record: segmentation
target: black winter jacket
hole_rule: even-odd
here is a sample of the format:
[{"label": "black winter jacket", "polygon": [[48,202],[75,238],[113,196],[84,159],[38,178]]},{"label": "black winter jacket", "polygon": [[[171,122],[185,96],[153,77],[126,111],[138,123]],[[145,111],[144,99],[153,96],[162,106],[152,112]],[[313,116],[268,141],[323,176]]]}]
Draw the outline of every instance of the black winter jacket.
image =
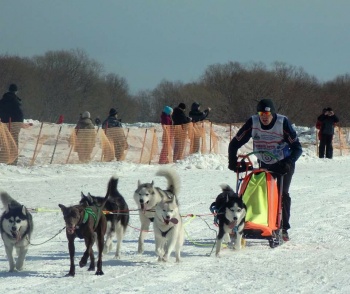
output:
[{"label": "black winter jacket", "polygon": [[118,127],[122,127],[122,125],[119,119],[118,119],[114,116],[108,116],[106,120],[103,122],[102,127],[103,129],[108,128]]},{"label": "black winter jacket", "polygon": [[13,92],[8,92],[6,93],[5,93],[0,101],[0,116],[1,122],[5,123],[9,123],[11,117],[11,122],[23,122],[24,118],[23,112],[21,106],[21,99]]},{"label": "black winter jacket", "polygon": [[320,133],[326,135],[333,135],[334,133],[334,124],[339,122],[339,120],[337,116],[335,115],[330,116],[323,114],[318,117],[318,121],[322,122],[321,123]]},{"label": "black winter jacket", "polygon": [[175,107],[173,111],[172,118],[174,126],[175,125],[181,125],[186,124],[190,122],[191,122],[191,120],[190,118],[186,116],[185,111],[178,107]]},{"label": "black winter jacket", "polygon": [[201,105],[195,102],[194,102],[191,107],[191,112],[190,110],[189,115],[192,119],[192,122],[198,122],[203,120],[207,117],[209,113],[209,109],[204,110],[203,112],[199,110],[199,106]]}]

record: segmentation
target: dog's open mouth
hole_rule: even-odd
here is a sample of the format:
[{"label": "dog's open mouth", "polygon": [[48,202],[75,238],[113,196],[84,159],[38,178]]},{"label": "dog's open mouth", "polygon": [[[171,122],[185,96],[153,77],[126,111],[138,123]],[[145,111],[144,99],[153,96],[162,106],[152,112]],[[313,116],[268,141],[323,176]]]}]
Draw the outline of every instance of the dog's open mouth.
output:
[{"label": "dog's open mouth", "polygon": [[230,222],[229,227],[230,229],[234,229],[232,228],[236,227],[237,224],[237,220],[232,220],[234,221]]},{"label": "dog's open mouth", "polygon": [[144,212],[147,210],[145,204],[148,204],[149,202],[148,200],[147,202],[143,203],[145,202],[140,202],[141,210]]},{"label": "dog's open mouth", "polygon": [[75,232],[75,226],[67,226],[66,229],[67,233],[70,234],[74,234]]},{"label": "dog's open mouth", "polygon": [[18,231],[12,231],[11,233],[14,240],[15,238],[17,242],[21,240],[21,236],[19,231],[17,230]]},{"label": "dog's open mouth", "polygon": [[163,217],[164,223],[168,225],[170,222],[174,224],[177,224],[178,223],[178,219],[174,218],[168,219],[169,218],[164,219]]}]

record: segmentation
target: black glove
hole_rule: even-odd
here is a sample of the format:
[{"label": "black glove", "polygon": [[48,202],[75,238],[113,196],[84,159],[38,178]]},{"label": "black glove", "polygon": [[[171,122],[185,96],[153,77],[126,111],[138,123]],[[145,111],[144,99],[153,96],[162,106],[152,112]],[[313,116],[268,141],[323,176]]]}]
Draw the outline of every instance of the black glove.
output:
[{"label": "black glove", "polygon": [[268,169],[269,170],[276,173],[283,175],[288,173],[290,172],[292,168],[293,162],[290,158],[286,158],[270,166]]},{"label": "black glove", "polygon": [[247,168],[247,164],[243,158],[240,162],[237,162],[237,158],[234,166],[231,166],[230,161],[229,165],[229,169],[234,171],[238,173],[245,172],[249,170],[253,170],[253,168],[252,166],[248,166]]}]

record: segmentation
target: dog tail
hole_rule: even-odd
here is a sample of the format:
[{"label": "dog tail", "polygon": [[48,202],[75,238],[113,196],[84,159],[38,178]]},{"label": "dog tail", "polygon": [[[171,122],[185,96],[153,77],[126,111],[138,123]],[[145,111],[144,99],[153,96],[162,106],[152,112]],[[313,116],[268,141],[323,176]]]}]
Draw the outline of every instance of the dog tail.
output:
[{"label": "dog tail", "polygon": [[228,196],[238,197],[238,195],[229,185],[225,184],[221,184],[220,186],[222,189],[223,193],[227,193]]},{"label": "dog tail", "polygon": [[0,191],[0,197],[2,202],[5,209],[7,209],[9,205],[12,206],[21,206],[21,204],[14,200],[8,193],[4,191]]},{"label": "dog tail", "polygon": [[225,184],[221,184],[220,186],[223,192],[228,192],[232,191],[235,192],[233,190],[229,185]]},{"label": "dog tail", "polygon": [[105,205],[109,197],[115,197],[119,195],[118,190],[117,192],[117,187],[119,178],[114,176],[112,176],[109,181],[105,198],[104,199],[103,206]]},{"label": "dog tail", "polygon": [[167,168],[161,168],[156,174],[156,176],[162,176],[166,178],[168,183],[168,185],[167,190],[174,194],[177,198],[178,197],[180,190],[180,179],[178,175],[173,169]]}]

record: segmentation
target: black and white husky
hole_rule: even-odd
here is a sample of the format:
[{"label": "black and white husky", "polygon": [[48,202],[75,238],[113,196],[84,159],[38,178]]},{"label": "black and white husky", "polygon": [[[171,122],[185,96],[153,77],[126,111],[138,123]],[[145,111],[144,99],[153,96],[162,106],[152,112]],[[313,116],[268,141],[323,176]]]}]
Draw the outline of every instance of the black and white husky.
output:
[{"label": "black and white husky", "polygon": [[[110,195],[103,209],[111,213],[106,213],[107,226],[106,239],[105,241],[103,253],[106,254],[112,250],[113,236],[116,235],[117,239],[117,245],[116,249],[115,258],[120,259],[120,250],[122,242],[124,238],[127,227],[129,223],[129,209],[127,204],[124,198],[120,193],[117,188],[118,184],[118,177],[112,177],[110,181]],[[81,196],[80,204],[84,205],[93,206],[101,206],[104,201],[104,197],[94,196],[89,193],[85,196],[82,191]]]},{"label": "black and white husky", "polygon": [[176,263],[180,261],[180,257],[181,249],[183,245],[184,241],[184,230],[177,199],[175,194],[170,200],[166,195],[156,206],[155,213],[155,218],[153,223],[155,238],[155,251],[158,257],[158,261],[168,261],[171,253],[175,250]]},{"label": "black and white husky", "polygon": [[234,244],[233,249],[240,250],[242,246],[242,236],[244,228],[245,222],[245,218],[247,209],[241,198],[234,192],[230,186],[224,184],[221,185],[222,191],[217,197],[214,205],[216,209],[217,217],[219,228],[219,232],[217,237],[216,252],[216,256],[219,256],[223,239],[225,236],[225,239],[229,239],[230,235]]},{"label": "black and white husky", "polygon": [[[9,263],[9,272],[20,271],[23,269],[25,259],[28,249],[33,229],[33,223],[32,216],[25,207],[12,198],[8,193],[1,191],[0,196],[5,210],[0,219],[0,226],[1,236],[4,243],[7,256]],[[16,263],[13,255],[14,247],[18,256]]]},{"label": "black and white husky", "polygon": [[[156,176],[164,176],[167,180],[167,188],[164,190],[158,187],[154,187],[154,180],[150,183],[142,183],[139,179],[138,186],[134,193],[134,199],[139,209],[139,214],[141,225],[141,229],[138,242],[138,252],[143,254],[144,250],[144,240],[147,233],[149,231],[150,223],[154,221],[156,205],[161,202],[163,198],[171,200],[174,195],[177,196],[179,192],[180,188],[180,180],[178,176],[175,171],[169,168],[161,168],[156,174]],[[175,196],[176,201],[178,200]]]}]

